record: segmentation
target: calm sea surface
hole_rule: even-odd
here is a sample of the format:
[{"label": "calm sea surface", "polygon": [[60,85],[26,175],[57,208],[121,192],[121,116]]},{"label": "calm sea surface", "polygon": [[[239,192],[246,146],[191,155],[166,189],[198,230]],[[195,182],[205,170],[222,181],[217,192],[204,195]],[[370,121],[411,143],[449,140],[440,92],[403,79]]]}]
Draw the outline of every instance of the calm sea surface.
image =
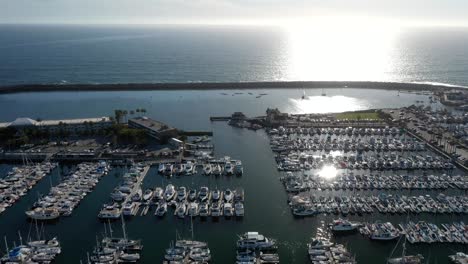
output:
[{"label": "calm sea surface", "polygon": [[318,80],[423,82],[468,85],[468,29],[446,28],[404,29],[364,28],[322,29],[313,26],[300,28],[201,26],[88,26],[0,25],[0,85],[40,83],[82,83],[213,82],[296,80]]},{"label": "calm sea surface", "polygon": [[[326,97],[320,96],[321,90],[307,90],[308,100],[300,100],[303,90],[247,91],[165,91],[143,92],[83,92],[39,93],[0,95],[0,122],[10,121],[18,116],[49,118],[68,118],[101,116],[113,114],[113,109],[127,109],[146,108],[149,116],[180,128],[210,130],[214,132],[213,141],[217,158],[226,155],[243,161],[245,174],[241,177],[225,177],[187,176],[168,180],[156,174],[155,167],[150,171],[143,184],[145,188],[165,185],[170,182],[178,186],[198,187],[205,185],[211,188],[243,187],[246,195],[245,216],[242,221],[220,219],[220,222],[194,220],[194,239],[207,241],[213,253],[214,263],[233,263],[235,258],[235,244],[238,234],[248,231],[258,231],[279,241],[279,251],[282,263],[308,264],[306,244],[317,228],[337,217],[324,215],[301,219],[293,217],[286,202],[287,196],[280,181],[273,154],[270,149],[268,137],[262,130],[257,132],[230,127],[224,122],[210,123],[209,116],[230,114],[234,111],[242,111],[251,116],[264,114],[266,107],[278,107],[282,110],[296,113],[309,112],[327,112],[365,109],[379,107],[395,107],[413,104],[416,100],[428,103],[428,97],[423,95],[406,94],[390,91],[359,89],[325,89]],[[100,207],[107,201],[112,190],[121,180],[125,168],[116,168],[102,179],[94,191],[83,200],[70,217],[64,217],[54,224],[46,225],[45,230],[49,236],[58,236],[63,244],[62,252],[56,263],[79,263],[94,246],[96,236],[104,233],[104,227],[97,218]],[[127,228],[130,237],[143,239],[142,264],[161,263],[164,251],[175,238],[177,233],[184,238],[190,238],[190,220],[181,220],[169,215],[159,220],[150,213],[145,216],[137,216],[128,221]],[[0,235],[6,235],[10,242],[16,240],[19,229],[25,238],[31,227],[23,213],[37,199],[38,193],[47,193],[51,185],[56,185],[63,174],[72,167],[62,166],[44,179],[16,204],[0,215]],[[345,243],[360,263],[384,263],[395,244],[372,242],[358,234],[336,238],[340,242]],[[409,253],[421,253],[432,263],[448,263],[448,255],[467,248],[457,245],[411,245],[408,249]],[[406,216],[373,214],[361,217],[353,215],[349,218],[360,221],[390,221],[396,224],[406,221]],[[424,220],[435,222],[468,221],[467,216],[432,215],[424,214],[411,217],[413,221]],[[0,175],[4,176],[11,165],[0,165]],[[115,233],[120,235],[120,227],[118,221],[112,225]],[[403,191],[407,195],[427,194],[417,191]],[[344,195],[357,195],[349,192],[335,192]],[[261,98],[254,98],[260,93],[269,93]],[[245,94],[232,96],[236,92]],[[463,194],[456,191],[447,193]],[[362,195],[371,193],[362,191]]]}]

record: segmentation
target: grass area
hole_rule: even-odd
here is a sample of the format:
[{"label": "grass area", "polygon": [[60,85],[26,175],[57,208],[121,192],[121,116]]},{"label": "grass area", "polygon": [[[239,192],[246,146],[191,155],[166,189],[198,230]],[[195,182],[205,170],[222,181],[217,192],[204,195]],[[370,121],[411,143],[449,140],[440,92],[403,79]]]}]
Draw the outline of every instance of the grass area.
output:
[{"label": "grass area", "polygon": [[354,120],[373,119],[375,120],[380,119],[379,114],[376,112],[347,112],[343,113],[340,113],[336,114],[336,118],[341,120],[343,119]]}]

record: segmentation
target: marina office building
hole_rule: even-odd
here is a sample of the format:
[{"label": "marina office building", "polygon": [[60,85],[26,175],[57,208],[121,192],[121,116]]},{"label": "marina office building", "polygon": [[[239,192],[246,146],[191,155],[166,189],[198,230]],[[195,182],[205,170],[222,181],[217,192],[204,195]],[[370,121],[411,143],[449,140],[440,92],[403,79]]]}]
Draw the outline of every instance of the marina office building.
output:
[{"label": "marina office building", "polygon": [[61,131],[65,131],[71,133],[77,133],[87,131],[94,131],[110,127],[114,124],[110,118],[111,117],[100,117],[96,118],[71,119],[55,120],[42,120],[38,121],[30,118],[18,118],[12,122],[8,123],[0,123],[0,128],[13,127],[17,129],[37,129],[41,131],[47,131],[51,133],[57,133]]},{"label": "marina office building", "polygon": [[148,135],[153,138],[159,141],[166,141],[170,139],[178,136],[178,130],[163,123],[146,117],[135,117],[137,118],[132,118],[128,120],[128,126],[134,128],[141,129],[145,130]]}]

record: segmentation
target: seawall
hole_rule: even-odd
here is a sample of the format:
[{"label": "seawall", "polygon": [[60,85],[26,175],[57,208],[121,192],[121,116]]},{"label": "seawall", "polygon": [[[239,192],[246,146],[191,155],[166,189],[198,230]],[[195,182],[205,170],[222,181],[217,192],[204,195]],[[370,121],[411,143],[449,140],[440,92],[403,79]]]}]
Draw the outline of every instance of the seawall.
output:
[{"label": "seawall", "polygon": [[5,86],[0,86],[0,94],[22,93],[29,92],[53,92],[60,91],[64,92],[81,91],[140,91],[163,90],[218,90],[241,89],[286,89],[290,88],[301,89],[340,88],[384,89],[390,90],[437,91],[451,89],[464,89],[466,88],[438,85],[411,83],[387,82],[370,82],[348,81],[277,81],[273,82],[222,82],[216,83],[212,82],[186,83],[142,83],[98,84],[33,84]]}]

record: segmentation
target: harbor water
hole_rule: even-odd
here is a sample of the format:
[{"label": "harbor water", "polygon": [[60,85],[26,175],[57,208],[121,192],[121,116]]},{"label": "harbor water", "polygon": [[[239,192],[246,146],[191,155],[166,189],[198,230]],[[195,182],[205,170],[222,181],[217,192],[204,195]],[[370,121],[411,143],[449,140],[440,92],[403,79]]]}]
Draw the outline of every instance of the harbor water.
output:
[{"label": "harbor water", "polygon": [[[323,98],[320,90],[306,90],[308,99],[300,100],[304,90],[242,91],[166,91],[144,92],[74,92],[0,95],[0,120],[5,123],[19,116],[48,119],[87,117],[112,115],[114,109],[127,109],[146,108],[148,116],[185,130],[210,130],[214,132],[213,141],[216,157],[229,156],[234,159],[241,159],[245,170],[243,176],[224,176],[218,177],[201,175],[173,177],[169,179],[157,174],[157,167],[151,168],[143,183],[143,189],[158,186],[163,187],[169,183],[179,186],[194,187],[207,186],[211,188],[243,188],[245,192],[245,215],[242,220],[221,218],[217,221],[193,218],[194,239],[207,242],[212,252],[213,263],[233,263],[235,258],[235,244],[239,234],[249,231],[257,231],[267,236],[278,240],[281,263],[308,263],[307,244],[318,228],[339,217],[335,215],[320,215],[304,218],[294,218],[287,203],[287,195],[283,187],[267,134],[263,130],[255,131],[230,127],[224,122],[210,122],[208,117],[228,115],[235,111],[241,111],[250,116],[263,115],[268,107],[277,107],[281,110],[294,113],[315,112],[333,112],[374,108],[397,107],[423,102],[429,106],[429,96],[398,93],[393,91],[358,89],[327,89]],[[119,184],[126,169],[122,167],[114,167],[109,174],[102,178],[93,192],[85,197],[69,217],[62,217],[56,222],[44,225],[45,232],[48,237],[57,236],[62,244],[62,252],[56,259],[57,263],[80,263],[94,247],[97,236],[104,234],[104,224],[98,220],[97,215],[103,204],[108,201],[113,188]],[[179,219],[172,215],[172,210],[162,219],[155,217],[154,209],[145,216],[132,216],[126,223],[129,238],[142,239],[143,247],[141,264],[161,263],[164,251],[176,237],[191,238],[191,222],[189,218]],[[29,232],[34,238],[34,225],[28,222],[24,213],[36,200],[39,194],[46,194],[51,186],[59,183],[60,177],[73,168],[73,164],[62,164],[49,175],[45,177],[13,206],[0,215],[0,235],[7,237],[11,245],[14,239],[18,245],[18,230],[25,238]],[[357,233],[335,238],[337,242],[345,244],[356,257],[358,263],[384,263],[397,242],[374,242]],[[408,254],[421,253],[431,263],[448,263],[448,256],[456,251],[466,250],[466,246],[452,244],[408,245]],[[411,216],[411,221],[423,220],[434,223],[449,223],[455,221],[468,222],[467,215],[420,214]],[[374,214],[348,217],[357,221],[389,221],[395,224],[407,221],[407,215]],[[378,194],[378,191],[334,191],[332,195]],[[120,221],[111,224],[115,235],[121,234]],[[0,165],[0,174],[2,178],[13,165]],[[416,191],[390,191],[410,195],[419,195],[426,192]],[[261,92],[268,95],[256,98]],[[467,194],[456,190],[456,195]],[[434,174],[438,171],[427,171]]]}]

